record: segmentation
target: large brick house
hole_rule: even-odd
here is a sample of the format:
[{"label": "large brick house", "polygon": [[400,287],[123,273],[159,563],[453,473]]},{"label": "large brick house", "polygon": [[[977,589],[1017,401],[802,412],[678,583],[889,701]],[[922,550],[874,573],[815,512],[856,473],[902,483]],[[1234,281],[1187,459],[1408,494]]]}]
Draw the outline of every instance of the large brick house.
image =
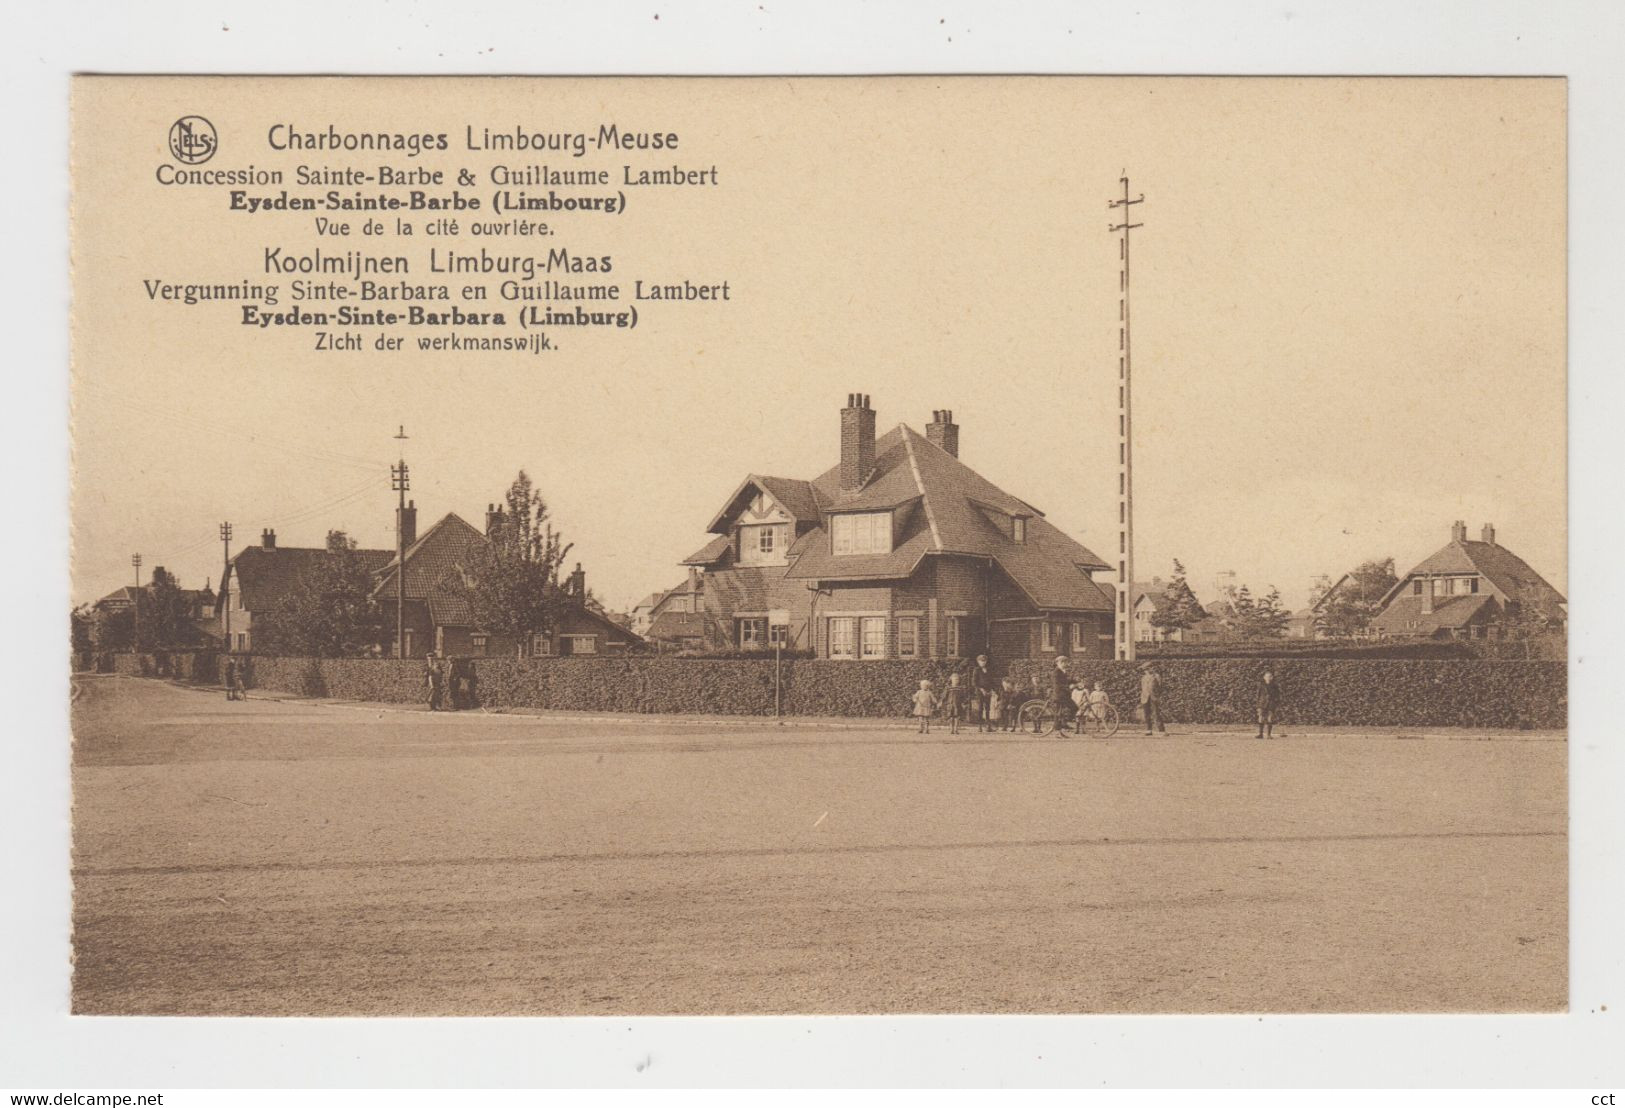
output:
[{"label": "large brick house", "polygon": [[[949,411],[936,411],[923,436],[904,423],[876,438],[876,416],[866,395],[853,394],[840,414],[839,463],[812,481],[751,474],[727,497],[707,527],[714,538],[684,562],[704,573],[707,617],[723,628],[736,648],[767,648],[777,643],[837,659],[969,657],[985,650],[999,659],[1070,655],[1111,657],[1113,595],[1090,576],[1112,567],[1047,521],[1042,512],[991,484],[959,459],[959,428]],[[772,621],[773,612],[789,617],[781,625]]]},{"label": "large brick house", "polygon": [[[236,652],[250,652],[256,649],[255,634],[256,620],[262,624],[308,576],[319,571],[328,555],[326,548],[278,547],[275,530],[264,529],[259,546],[247,546],[230,560],[215,605],[215,616],[222,636],[229,621],[230,641],[225,644],[227,649]],[[365,568],[374,572],[393,557],[388,550],[358,549],[354,553]]]},{"label": "large brick house", "polygon": [[1413,568],[1384,595],[1380,613],[1371,621],[1372,632],[1383,637],[1478,638],[1492,636],[1504,621],[1522,616],[1560,628],[1566,620],[1566,599],[1522,559],[1497,543],[1494,526],[1485,523],[1479,541],[1469,541],[1464,521],[1453,523],[1450,542]]}]

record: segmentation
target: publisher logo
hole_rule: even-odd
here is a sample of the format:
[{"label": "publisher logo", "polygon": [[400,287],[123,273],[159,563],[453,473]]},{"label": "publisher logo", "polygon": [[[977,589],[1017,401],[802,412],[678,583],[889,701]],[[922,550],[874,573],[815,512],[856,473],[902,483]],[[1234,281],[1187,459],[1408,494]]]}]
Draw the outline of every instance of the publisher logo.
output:
[{"label": "publisher logo", "polygon": [[208,161],[216,152],[218,141],[215,129],[209,121],[201,116],[190,115],[179,118],[169,129],[168,140],[169,151],[174,159],[185,164],[194,165]]}]

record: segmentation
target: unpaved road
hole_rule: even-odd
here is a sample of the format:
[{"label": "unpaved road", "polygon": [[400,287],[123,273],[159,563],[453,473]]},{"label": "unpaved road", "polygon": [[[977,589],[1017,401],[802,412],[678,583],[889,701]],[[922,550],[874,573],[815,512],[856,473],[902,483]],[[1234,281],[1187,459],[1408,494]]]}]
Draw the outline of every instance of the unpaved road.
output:
[{"label": "unpaved road", "polygon": [[563,722],[521,716],[453,715],[224,699],[138,679],[85,679],[74,709],[76,1013],[330,1015],[1555,1010],[1566,1005],[1566,743],[1551,733],[1487,740],[1356,735],[1257,742],[1240,735],[1194,734],[1087,741],[875,731]]}]

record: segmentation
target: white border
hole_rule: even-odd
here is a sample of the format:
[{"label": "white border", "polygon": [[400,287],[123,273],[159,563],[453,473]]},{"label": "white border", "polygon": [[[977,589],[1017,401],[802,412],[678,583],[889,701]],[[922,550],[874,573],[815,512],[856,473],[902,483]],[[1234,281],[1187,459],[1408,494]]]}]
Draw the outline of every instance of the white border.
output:
[{"label": "white border", "polygon": [[[1617,501],[1622,233],[1618,199],[1625,174],[1618,51],[1625,20],[1614,2],[1284,2],[1278,5],[985,3],[952,0],[917,6],[844,0],[710,4],[657,0],[555,4],[512,2],[53,4],[32,0],[9,16],[5,87],[5,362],[10,403],[4,405],[6,619],[0,666],[8,696],[0,793],[1,888],[0,1086],[21,1089],[325,1086],[762,1085],[1552,1085],[1618,1088],[1625,1069],[1607,1043],[1621,1043],[1625,766],[1620,744],[1619,647],[1621,516]],[[68,895],[66,736],[67,490],[67,91],[71,71],[145,72],[560,73],[1004,72],[1568,75],[1570,79],[1571,376],[1572,826],[1572,1014],[1561,1017],[1213,1017],[465,1020],[304,1020],[76,1019],[65,1016]]]}]

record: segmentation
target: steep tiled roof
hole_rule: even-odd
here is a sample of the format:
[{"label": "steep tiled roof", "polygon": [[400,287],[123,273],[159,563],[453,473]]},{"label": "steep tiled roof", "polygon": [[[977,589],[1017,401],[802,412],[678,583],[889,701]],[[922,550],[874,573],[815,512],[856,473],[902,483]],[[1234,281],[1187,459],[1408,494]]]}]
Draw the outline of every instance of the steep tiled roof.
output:
[{"label": "steep tiled roof", "polygon": [[[683,560],[682,564],[690,565],[709,566],[718,561],[731,547],[731,541],[729,535],[718,535],[698,551]],[[664,594],[657,594],[656,603],[660,597]]]},{"label": "steep tiled roof", "polygon": [[1487,606],[1497,606],[1495,598],[1489,593],[1442,597],[1436,599],[1433,612],[1425,615],[1422,611],[1422,598],[1408,594],[1399,597],[1386,607],[1381,614],[1372,620],[1372,626],[1381,632],[1430,635],[1439,630],[1465,627]]},{"label": "steep tiled roof", "polygon": [[[958,554],[991,559],[1041,608],[1077,610],[1111,610],[1112,596],[1088,578],[1088,570],[1110,568],[1097,556],[1048,522],[1037,509],[993,485],[951,454],[902,424],[876,441],[874,472],[861,489],[844,494],[839,487],[840,471],[837,465],[809,484],[813,497],[822,510],[820,526],[799,537],[791,549],[789,578],[825,580],[880,580],[906,577],[929,555]],[[900,527],[891,553],[835,556],[831,551],[827,528],[828,516],[842,511],[900,510]],[[1013,518],[1026,519],[1026,541],[1018,544],[1012,536]]]},{"label": "steep tiled roof", "polygon": [[[252,612],[272,609],[309,574],[319,571],[327,554],[326,548],[304,548],[248,546],[232,558],[230,573],[236,576],[245,608]],[[364,568],[372,572],[393,559],[390,551],[358,548],[354,553]],[[216,600],[216,610],[224,602],[226,581]]]},{"label": "steep tiled roof", "polygon": [[[449,575],[459,569],[471,569],[478,554],[488,542],[484,534],[453,513],[448,513],[406,550],[405,594],[408,599],[428,599]],[[380,599],[395,596],[396,559],[392,555],[380,570],[373,594]]]},{"label": "steep tiled roof", "polygon": [[1390,605],[1416,575],[1480,573],[1510,599],[1542,612],[1554,613],[1557,606],[1565,602],[1563,597],[1521,558],[1499,544],[1466,540],[1453,540],[1420,563],[1392,587],[1382,602]]}]

